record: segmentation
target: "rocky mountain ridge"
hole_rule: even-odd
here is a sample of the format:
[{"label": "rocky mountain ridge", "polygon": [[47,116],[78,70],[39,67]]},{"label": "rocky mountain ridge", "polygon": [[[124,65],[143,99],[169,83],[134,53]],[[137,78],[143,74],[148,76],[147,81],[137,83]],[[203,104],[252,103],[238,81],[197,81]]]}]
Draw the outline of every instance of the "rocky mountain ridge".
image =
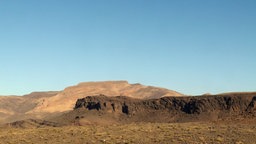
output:
[{"label": "rocky mountain ridge", "polygon": [[[243,119],[254,118],[256,115],[256,93],[247,93],[241,94],[231,93],[233,94],[228,94],[205,96],[176,97],[164,97],[157,99],[142,100],[138,99],[134,99],[127,97],[107,97],[102,95],[100,96],[86,97],[82,99],[78,99],[74,108],[74,111],[79,111],[84,110],[79,114],[85,114],[83,117],[86,117],[86,114],[92,111],[102,113],[102,115],[118,115],[122,117],[121,121],[138,122],[182,122],[205,121],[211,121]],[[117,121],[118,119],[112,120]]]},{"label": "rocky mountain ridge", "polygon": [[164,97],[152,99],[139,99],[123,96],[108,96],[102,95],[92,96],[88,96],[77,100],[72,111],[68,111],[58,115],[54,115],[43,120],[35,119],[31,119],[19,121],[5,125],[8,127],[19,127],[23,128],[30,127],[41,127],[73,125],[104,125],[119,124],[152,122],[155,123],[174,123],[192,122],[237,123],[256,123],[256,92],[252,93],[231,93],[216,95],[203,96],[171,97]]}]

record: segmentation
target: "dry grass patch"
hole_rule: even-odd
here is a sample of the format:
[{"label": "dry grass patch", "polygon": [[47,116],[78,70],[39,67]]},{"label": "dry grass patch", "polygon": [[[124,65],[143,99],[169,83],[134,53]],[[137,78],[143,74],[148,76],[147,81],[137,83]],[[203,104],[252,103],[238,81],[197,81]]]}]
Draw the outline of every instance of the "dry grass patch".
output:
[{"label": "dry grass patch", "polygon": [[30,143],[45,144],[47,143],[52,144],[75,143],[80,144],[93,143],[118,143],[122,144],[127,143],[161,143],[165,144],[170,143],[228,143],[242,144],[244,143],[248,144],[256,142],[256,132],[255,125],[252,124],[250,125],[221,124],[207,123],[139,123],[130,123],[132,124],[116,125],[103,126],[97,125],[79,126],[57,127],[55,128],[53,127],[33,129],[0,129],[0,143],[7,144],[16,144],[18,143],[23,144]]}]

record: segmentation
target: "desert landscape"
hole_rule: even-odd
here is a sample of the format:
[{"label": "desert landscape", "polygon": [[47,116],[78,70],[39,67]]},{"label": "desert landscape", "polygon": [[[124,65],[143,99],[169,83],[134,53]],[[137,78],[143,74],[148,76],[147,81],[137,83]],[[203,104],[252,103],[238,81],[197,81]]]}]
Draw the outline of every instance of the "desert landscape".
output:
[{"label": "desert landscape", "polygon": [[256,144],[256,38],[256,0],[108,0],[0,0],[0,144]]},{"label": "desert landscape", "polygon": [[254,143],[256,139],[256,92],[225,93],[217,95],[187,96],[175,91],[162,88],[137,84],[130,84],[126,81],[106,81],[102,82],[88,82],[69,87],[62,91],[42,92],[36,92],[22,96],[3,96],[0,98],[1,118],[0,143],[101,143],[203,143],[230,143],[241,144]]}]

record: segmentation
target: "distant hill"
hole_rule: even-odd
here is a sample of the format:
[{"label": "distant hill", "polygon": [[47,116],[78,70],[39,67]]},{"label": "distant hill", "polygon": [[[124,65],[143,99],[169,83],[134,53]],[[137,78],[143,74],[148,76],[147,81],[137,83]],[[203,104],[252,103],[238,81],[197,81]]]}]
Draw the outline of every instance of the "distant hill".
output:
[{"label": "distant hill", "polygon": [[24,114],[27,112],[35,108],[41,101],[41,99],[46,99],[57,94],[59,92],[34,92],[32,93],[27,95],[21,96],[0,96],[0,123],[17,120],[24,119],[30,117],[30,116]]},{"label": "distant hill", "polygon": [[92,95],[98,95],[121,96],[119,95],[128,96],[134,98],[143,99],[158,98],[166,96],[182,96],[182,94],[175,91],[157,87],[150,86],[146,86],[139,84],[130,84],[126,81],[106,81],[102,82],[87,82],[81,83],[75,86],[68,87],[62,91],[40,92],[34,92],[30,94],[22,96],[0,96],[0,123],[8,122],[30,118],[34,118],[39,119],[49,116],[55,115],[62,112],[68,111],[73,109],[77,99]]}]

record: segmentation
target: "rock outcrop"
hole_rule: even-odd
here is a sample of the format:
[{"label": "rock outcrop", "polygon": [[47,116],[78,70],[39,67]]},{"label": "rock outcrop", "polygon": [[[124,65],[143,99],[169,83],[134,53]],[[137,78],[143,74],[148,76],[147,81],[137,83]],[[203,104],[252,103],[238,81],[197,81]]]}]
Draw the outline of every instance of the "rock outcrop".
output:
[{"label": "rock outcrop", "polygon": [[241,94],[206,96],[175,97],[165,97],[157,99],[142,100],[121,96],[116,97],[98,96],[90,96],[80,99],[78,99],[74,107],[74,111],[80,110],[80,114],[84,115],[85,118],[87,113],[90,111],[99,112],[103,115],[106,114],[117,114],[124,119],[119,119],[120,121],[145,122],[177,122],[200,121],[211,121],[254,118],[256,113],[256,93],[244,93],[246,94]]}]

